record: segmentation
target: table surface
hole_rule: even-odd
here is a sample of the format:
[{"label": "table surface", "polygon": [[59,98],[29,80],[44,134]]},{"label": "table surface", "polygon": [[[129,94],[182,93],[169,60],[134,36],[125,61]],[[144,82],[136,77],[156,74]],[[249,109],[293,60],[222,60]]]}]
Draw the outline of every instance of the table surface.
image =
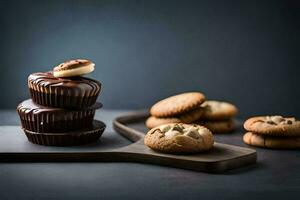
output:
[{"label": "table surface", "polygon": [[[211,174],[159,166],[135,163],[0,163],[0,199],[111,199],[175,199],[198,199],[202,198],[207,199],[230,199],[234,198],[241,199],[277,199],[297,197],[300,195],[300,154],[299,150],[273,150],[257,148],[258,158],[258,164],[236,170],[232,170],[222,174]],[[132,143],[114,132],[111,124],[114,117],[126,113],[126,111],[120,111],[102,110],[97,112],[95,118],[103,121],[107,124],[107,128],[104,134],[111,143],[118,146],[124,146]],[[242,129],[232,134],[215,135],[215,141],[247,147],[242,141],[242,135],[243,131]],[[11,110],[2,110],[0,113],[0,125],[19,125],[19,120],[16,112]]]}]

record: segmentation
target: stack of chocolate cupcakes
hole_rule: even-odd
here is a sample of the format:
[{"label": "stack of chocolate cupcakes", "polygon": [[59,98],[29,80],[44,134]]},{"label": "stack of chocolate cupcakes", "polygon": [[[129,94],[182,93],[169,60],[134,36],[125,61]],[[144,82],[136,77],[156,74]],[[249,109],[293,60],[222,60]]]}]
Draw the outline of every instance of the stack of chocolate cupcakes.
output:
[{"label": "stack of chocolate cupcakes", "polygon": [[84,144],[94,142],[98,140],[102,134],[106,125],[102,122],[94,119],[95,111],[103,106],[96,101],[101,89],[101,83],[95,80],[80,76],[89,73],[93,71],[95,65],[90,60],[78,59],[65,62],[55,67],[52,71],[41,73],[34,73],[28,76],[28,85],[31,98],[22,102],[18,105],[17,110],[21,120],[22,127],[29,141],[36,144],[45,145],[64,146]]}]

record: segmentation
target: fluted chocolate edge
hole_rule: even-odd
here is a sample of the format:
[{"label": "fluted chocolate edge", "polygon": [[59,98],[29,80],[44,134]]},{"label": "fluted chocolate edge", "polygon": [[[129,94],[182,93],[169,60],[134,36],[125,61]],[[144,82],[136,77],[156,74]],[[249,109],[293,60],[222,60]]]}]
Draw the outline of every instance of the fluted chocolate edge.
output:
[{"label": "fluted chocolate edge", "polygon": [[31,97],[34,102],[41,105],[52,107],[64,108],[81,109],[87,108],[95,103],[99,94],[99,92],[94,96],[87,96],[89,95],[81,96],[71,96],[67,94],[61,93],[62,94],[56,93],[46,93],[41,91],[43,90],[37,91],[35,90],[30,88],[29,90],[30,94]]},{"label": "fluted chocolate edge", "polygon": [[58,115],[54,111],[53,113],[43,112],[38,113],[32,112],[26,112],[26,110],[18,108],[17,110],[20,117],[22,127],[30,131],[42,133],[50,132],[55,133],[91,127],[95,113],[95,110],[93,109],[88,110],[64,111],[65,113],[62,118],[62,114]]},{"label": "fluted chocolate edge", "polygon": [[[79,80],[74,81],[67,79],[66,80],[53,77],[52,72],[46,73],[39,73],[31,74],[28,78],[28,84],[30,95],[33,101],[41,105],[52,107],[68,108],[81,109],[86,108],[92,105],[96,102],[97,98],[100,93],[101,89],[101,83],[95,80],[87,78],[83,78]],[[81,84],[87,86],[88,86],[88,90],[78,86],[77,85]]]},{"label": "fluted chocolate edge", "polygon": [[73,133],[69,132],[63,133],[38,133],[34,132],[24,129],[23,130],[28,140],[32,143],[41,145],[52,146],[70,146],[86,144],[95,142],[99,140],[104,131],[106,126],[105,126],[103,122],[103,126],[99,128]]}]

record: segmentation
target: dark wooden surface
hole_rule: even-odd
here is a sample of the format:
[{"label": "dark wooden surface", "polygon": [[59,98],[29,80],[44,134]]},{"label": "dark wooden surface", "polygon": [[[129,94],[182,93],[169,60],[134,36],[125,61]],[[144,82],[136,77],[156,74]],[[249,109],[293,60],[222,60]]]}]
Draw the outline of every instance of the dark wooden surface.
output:
[{"label": "dark wooden surface", "polygon": [[[151,150],[143,144],[143,138],[147,130],[144,124],[144,119],[148,116],[146,111],[141,113],[134,113],[117,118],[114,122],[114,128],[120,133],[128,138],[134,143],[122,148],[109,147],[109,143],[106,145],[102,145],[102,140],[105,140],[105,136],[96,143],[87,145],[67,147],[43,146],[29,143],[20,126],[0,126],[0,161],[3,162],[88,162],[99,162],[103,161],[110,162],[137,162],[169,166],[192,170],[219,173],[224,171],[249,165],[256,163],[256,151],[251,149],[219,143],[215,143],[212,150],[198,154],[188,155],[175,155],[159,153]],[[129,125],[138,127],[144,131],[140,131]]]},{"label": "dark wooden surface", "polygon": [[[115,199],[201,199],[281,199],[285,198],[298,199],[300,189],[300,175],[299,171],[300,163],[300,152],[296,150],[273,150],[258,148],[252,148],[257,150],[258,160],[257,164],[219,174],[204,173],[169,167],[136,163],[112,162],[89,163],[83,162],[67,163],[0,163],[0,199]],[[96,118],[105,122],[107,127],[102,139],[102,147],[108,148],[112,147],[116,148],[128,146],[131,142],[117,134],[112,128],[111,123],[112,119],[119,115],[123,115],[125,111],[111,111],[101,110],[96,113]],[[215,135],[216,141],[245,147],[249,147],[242,142],[242,134],[245,132],[241,129],[232,134]],[[0,125],[16,125],[20,123],[15,111],[3,110],[0,114]]]}]

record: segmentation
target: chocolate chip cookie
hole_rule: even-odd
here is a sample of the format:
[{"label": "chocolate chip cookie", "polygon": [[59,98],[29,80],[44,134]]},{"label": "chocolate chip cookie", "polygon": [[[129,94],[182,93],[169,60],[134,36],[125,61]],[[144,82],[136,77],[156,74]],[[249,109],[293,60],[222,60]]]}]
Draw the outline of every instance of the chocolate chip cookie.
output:
[{"label": "chocolate chip cookie", "polygon": [[232,104],[227,102],[212,100],[207,100],[201,105],[204,109],[204,112],[202,118],[205,120],[222,120],[231,118],[236,116],[238,112],[238,109]]},{"label": "chocolate chip cookie", "polygon": [[146,121],[146,126],[150,129],[164,124],[173,123],[191,123],[197,120],[202,116],[203,112],[203,108],[200,107],[195,109],[179,115],[173,117],[157,118],[159,117],[150,116]]},{"label": "chocolate chip cookie", "polygon": [[300,121],[293,117],[284,117],[277,115],[275,116],[265,116],[253,117],[245,121],[244,126],[244,127],[247,131],[261,134],[265,135],[280,136],[300,136]]},{"label": "chocolate chip cookie", "polygon": [[282,149],[293,149],[300,148],[300,136],[288,137],[281,137],[275,136],[263,135],[251,132],[247,132],[243,137],[243,141],[247,144],[254,146],[267,148]]},{"label": "chocolate chip cookie", "polygon": [[210,121],[200,121],[196,122],[196,123],[206,127],[207,128],[213,133],[228,133],[233,132],[236,128],[236,124],[234,120],[232,119],[227,119],[229,120]]},{"label": "chocolate chip cookie", "polygon": [[213,147],[214,141],[212,133],[206,128],[202,126],[194,124],[173,123],[159,126],[150,130],[146,135],[144,139],[144,143],[153,150],[165,153],[178,154],[196,153],[205,151],[209,150]]}]

